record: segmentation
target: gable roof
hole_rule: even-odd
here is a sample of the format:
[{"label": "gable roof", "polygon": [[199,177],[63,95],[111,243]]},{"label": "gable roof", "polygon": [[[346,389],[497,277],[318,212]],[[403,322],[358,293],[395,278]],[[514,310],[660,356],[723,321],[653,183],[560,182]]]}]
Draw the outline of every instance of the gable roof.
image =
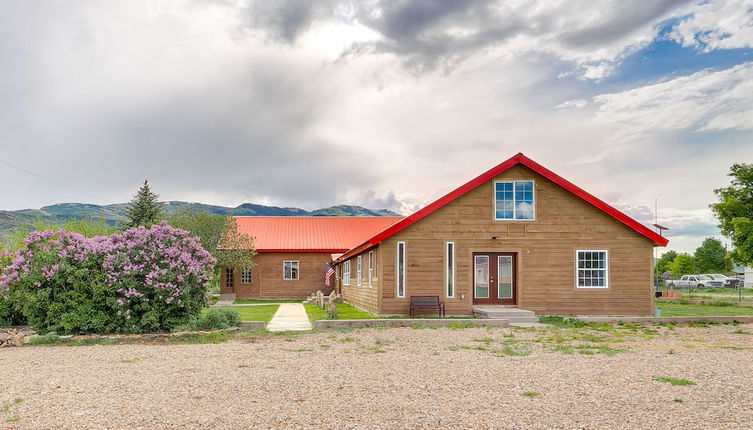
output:
[{"label": "gable roof", "polygon": [[378,244],[427,216],[514,166],[523,165],[585,201],[660,246],[665,246],[669,243],[668,239],[656,233],[648,227],[601,200],[529,158],[522,153],[518,153],[514,156],[480,175],[430,204],[375,235],[357,247],[352,249],[338,259],[347,258],[356,253]]},{"label": "gable roof", "polygon": [[400,221],[404,217],[297,217],[283,216],[279,217],[247,216],[245,217],[234,217],[239,227],[240,232],[254,237],[254,245],[258,252],[314,252],[343,253],[388,227]]}]

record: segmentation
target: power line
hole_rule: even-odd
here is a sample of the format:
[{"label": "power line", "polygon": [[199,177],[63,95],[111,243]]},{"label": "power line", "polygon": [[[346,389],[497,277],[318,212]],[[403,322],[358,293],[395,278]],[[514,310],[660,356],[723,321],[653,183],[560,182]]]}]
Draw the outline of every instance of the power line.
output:
[{"label": "power line", "polygon": [[23,172],[38,178],[56,185],[76,192],[101,201],[112,204],[112,202],[108,200],[98,196],[77,189],[68,185],[62,183],[53,179],[48,178],[43,176],[21,167],[15,165],[9,162],[0,159],[0,163],[4,164],[8,166]]}]

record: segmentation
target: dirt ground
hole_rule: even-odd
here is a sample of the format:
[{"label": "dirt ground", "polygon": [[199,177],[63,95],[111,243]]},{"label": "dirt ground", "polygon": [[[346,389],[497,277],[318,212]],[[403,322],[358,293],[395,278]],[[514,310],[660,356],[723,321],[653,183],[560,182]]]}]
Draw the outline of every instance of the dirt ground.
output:
[{"label": "dirt ground", "polygon": [[400,428],[586,429],[753,429],[753,325],[719,325],[704,327],[648,327],[596,325],[588,328],[552,327],[543,328],[375,329],[309,334],[244,336],[217,345],[149,344],[4,348],[0,353],[3,378],[0,387],[0,429],[101,429]]}]

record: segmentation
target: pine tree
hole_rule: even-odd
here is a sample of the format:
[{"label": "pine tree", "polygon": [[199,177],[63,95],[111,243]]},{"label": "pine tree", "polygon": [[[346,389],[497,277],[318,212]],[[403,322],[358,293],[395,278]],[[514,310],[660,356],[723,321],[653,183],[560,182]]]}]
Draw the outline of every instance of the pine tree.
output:
[{"label": "pine tree", "polygon": [[132,200],[129,206],[126,214],[129,220],[126,225],[130,228],[131,227],[144,226],[148,227],[161,221],[163,217],[163,210],[162,205],[158,200],[159,196],[152,191],[147,180],[138,191]]}]

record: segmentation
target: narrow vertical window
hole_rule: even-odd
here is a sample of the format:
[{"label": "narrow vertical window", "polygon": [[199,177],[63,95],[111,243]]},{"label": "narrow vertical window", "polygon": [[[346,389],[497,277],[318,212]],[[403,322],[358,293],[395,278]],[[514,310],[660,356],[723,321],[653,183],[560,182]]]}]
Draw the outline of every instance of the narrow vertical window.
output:
[{"label": "narrow vertical window", "polygon": [[454,242],[447,242],[446,245],[446,298],[454,298],[455,294],[455,246]]},{"label": "narrow vertical window", "polygon": [[343,285],[349,286],[350,284],[350,276],[351,272],[350,267],[350,260],[343,262]]},{"label": "narrow vertical window", "polygon": [[234,269],[232,268],[226,268],[225,277],[225,287],[230,289],[234,288]]},{"label": "narrow vertical window", "polygon": [[252,273],[250,268],[243,268],[241,274],[241,283],[249,284],[252,283]]},{"label": "narrow vertical window", "polygon": [[577,288],[608,288],[608,250],[576,250],[576,282]]},{"label": "narrow vertical window", "polygon": [[373,255],[373,251],[368,252],[368,286],[372,288],[373,274],[373,259],[374,261]]},{"label": "narrow vertical window", "polygon": [[360,254],[357,258],[357,286],[361,286],[362,284],[362,257]]},{"label": "narrow vertical window", "polygon": [[283,274],[284,280],[299,280],[299,261],[283,261]]},{"label": "narrow vertical window", "polygon": [[405,298],[406,280],[406,246],[405,242],[398,242],[397,245],[396,283],[397,289],[397,297],[401,298]]}]

